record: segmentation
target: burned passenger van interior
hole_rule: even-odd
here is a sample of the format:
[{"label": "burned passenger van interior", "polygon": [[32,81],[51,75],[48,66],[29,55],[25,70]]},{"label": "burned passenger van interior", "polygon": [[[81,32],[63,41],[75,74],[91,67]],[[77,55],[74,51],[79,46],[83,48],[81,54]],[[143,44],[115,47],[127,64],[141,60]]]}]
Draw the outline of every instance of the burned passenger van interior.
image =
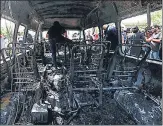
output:
[{"label": "burned passenger van interior", "polygon": [[162,125],[162,0],[41,0],[11,1],[1,1],[1,29],[0,70],[1,99],[0,106],[0,124],[3,125]]}]

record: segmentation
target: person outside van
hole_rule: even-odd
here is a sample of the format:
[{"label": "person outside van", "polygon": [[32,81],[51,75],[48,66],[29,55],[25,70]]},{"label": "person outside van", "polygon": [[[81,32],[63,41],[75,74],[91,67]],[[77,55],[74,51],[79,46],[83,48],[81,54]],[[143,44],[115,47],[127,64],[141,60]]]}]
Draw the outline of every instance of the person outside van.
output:
[{"label": "person outside van", "polygon": [[110,51],[111,50],[115,50],[119,43],[118,40],[118,31],[116,27],[115,26],[105,25],[103,26],[105,38],[106,41],[110,41],[111,43]]},{"label": "person outside van", "polygon": [[86,44],[91,44],[93,40],[93,38],[89,29],[86,36],[86,41],[87,39]]},{"label": "person outside van", "polygon": [[[132,28],[132,34],[131,32],[130,36],[127,37],[126,43],[131,44],[142,45],[143,43],[144,40],[145,42],[145,38],[142,33],[139,32],[139,28],[136,26]],[[143,51],[141,47],[131,47],[130,52],[128,52],[132,55],[136,55],[134,56],[139,57],[141,53],[142,55]]]},{"label": "person outside van", "polygon": [[157,25],[154,25],[154,31],[153,35],[149,38],[150,42],[150,45],[152,49],[150,53],[150,59],[154,59],[159,60],[160,58],[159,57],[159,53],[160,47],[162,36],[160,29],[161,28]]}]

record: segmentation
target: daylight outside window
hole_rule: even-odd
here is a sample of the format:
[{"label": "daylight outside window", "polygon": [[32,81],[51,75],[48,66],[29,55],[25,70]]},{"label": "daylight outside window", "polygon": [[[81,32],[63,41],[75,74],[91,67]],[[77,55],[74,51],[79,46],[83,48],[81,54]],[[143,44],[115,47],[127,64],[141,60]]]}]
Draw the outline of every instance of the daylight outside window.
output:
[{"label": "daylight outside window", "polygon": [[49,31],[43,31],[42,34],[43,39],[47,40],[48,39],[47,32]]},{"label": "daylight outside window", "polygon": [[26,41],[28,43],[33,43],[35,39],[35,34],[37,33],[33,30],[28,30]]},{"label": "daylight outside window", "polygon": [[70,39],[79,39],[80,37],[80,31],[78,30],[66,30],[65,34],[63,35],[66,37]]},{"label": "daylight outside window", "polygon": [[15,23],[6,19],[2,18],[1,19],[1,35],[3,39],[3,41],[1,41],[1,48],[6,48],[10,42],[11,43],[13,40],[14,31],[15,27]]},{"label": "daylight outside window", "polygon": [[[99,28],[97,27],[91,27],[93,28],[89,28],[84,31],[85,33],[85,39],[87,40],[91,40],[95,41],[99,40]],[[89,42],[88,41],[88,43],[89,43]]]},{"label": "daylight outside window", "polygon": [[[138,44],[143,46],[143,47],[134,47],[122,46],[122,50],[123,54],[124,52],[128,55],[136,57],[142,57],[146,55],[148,51],[148,48],[144,46],[148,46],[151,47],[151,50],[149,54],[148,55],[148,59],[156,60],[158,61],[162,60],[162,33],[161,29],[162,23],[162,10],[158,10],[160,11],[151,12],[151,27],[147,27],[147,14],[145,14],[130,18],[123,20],[122,20],[121,24],[122,42],[122,43],[131,44]],[[156,39],[160,41],[156,42]]]},{"label": "daylight outside window", "polygon": [[22,43],[24,38],[25,32],[25,26],[21,25],[20,24],[18,31],[17,38],[17,42]]}]

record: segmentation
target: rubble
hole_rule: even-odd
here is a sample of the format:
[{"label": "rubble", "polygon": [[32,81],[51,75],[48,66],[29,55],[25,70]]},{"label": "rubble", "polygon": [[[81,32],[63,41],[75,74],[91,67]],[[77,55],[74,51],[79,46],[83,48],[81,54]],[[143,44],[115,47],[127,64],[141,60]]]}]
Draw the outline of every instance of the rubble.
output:
[{"label": "rubble", "polygon": [[128,115],[125,111],[121,109],[114,99],[111,98],[111,93],[109,94],[108,92],[106,95],[106,92],[103,96],[103,102],[102,106],[98,107],[94,106],[86,107],[84,107],[80,113],[72,122],[73,125],[106,125],[134,125],[136,124]]},{"label": "rubble", "polygon": [[161,125],[162,121],[161,120],[161,110],[160,106],[158,106],[155,102],[150,99],[146,99],[146,98],[143,94],[134,92],[132,91],[127,90],[124,90],[120,91],[116,91],[114,95],[114,97],[117,102],[123,108],[131,115],[138,125]]},{"label": "rubble", "polygon": [[15,123],[15,122],[18,118],[18,116],[16,115],[20,114],[24,100],[24,98],[25,98],[23,94],[18,92],[13,92],[15,93],[8,93],[2,96],[1,97],[1,103],[0,108],[1,106],[0,113],[1,113],[0,122],[1,125],[11,125]]},{"label": "rubble", "polygon": [[[80,64],[78,59],[74,59],[75,69],[75,73],[73,78],[71,78],[71,68],[61,66],[60,68],[56,69],[52,65],[48,64],[44,67],[39,64],[39,71],[42,77],[39,83],[32,83],[32,89],[37,89],[33,91],[28,90],[28,93],[24,92],[26,96],[24,106],[20,118],[15,124],[27,124],[25,125],[33,124],[64,125],[133,125],[137,124],[144,125],[151,125],[155,124],[157,125],[161,124],[161,98],[157,99],[147,95],[150,91],[144,92],[133,86],[133,81],[131,77],[123,75],[129,75],[128,71],[132,72],[134,67],[136,68],[133,63],[127,63],[126,66],[116,66],[114,77],[111,76],[110,80],[102,80],[105,79],[96,74],[96,72],[91,72],[95,69],[95,65],[89,63],[89,65],[84,64]],[[142,82],[147,88],[151,86],[157,87],[153,83],[157,81],[148,77],[151,73],[144,68],[139,71],[139,80],[135,80],[139,86]],[[11,105],[14,106],[12,110],[13,112],[12,118],[9,118],[8,109],[3,109],[1,117],[3,124],[6,124],[6,120],[12,120],[7,123],[12,124],[14,123],[13,119],[16,109],[14,101]],[[71,90],[69,90],[73,81],[74,84],[72,85],[73,89],[73,95],[70,96]],[[71,107],[70,100],[72,97],[73,103]],[[121,79],[118,75],[122,76]],[[78,87],[78,90],[74,89]],[[121,72],[116,72],[119,70]],[[100,102],[101,99],[102,105]],[[70,82],[70,78],[72,79]]]}]

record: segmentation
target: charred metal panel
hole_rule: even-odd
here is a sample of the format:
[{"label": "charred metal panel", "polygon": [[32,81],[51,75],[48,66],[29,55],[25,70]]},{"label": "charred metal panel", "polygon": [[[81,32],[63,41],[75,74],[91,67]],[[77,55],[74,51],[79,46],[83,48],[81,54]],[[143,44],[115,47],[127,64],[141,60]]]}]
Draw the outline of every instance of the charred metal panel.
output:
[{"label": "charred metal panel", "polygon": [[[97,1],[95,0],[88,1],[88,0],[83,1],[79,0],[78,1],[72,0],[65,0],[57,1],[59,0],[56,0],[52,1],[28,1],[32,4],[31,5],[42,18],[44,19],[45,23],[43,27],[45,28],[49,28],[55,20],[59,21],[65,27],[71,27],[73,28],[78,27],[82,27],[82,22],[83,18],[85,18],[88,13],[96,7],[97,3]],[[63,19],[64,18],[66,19]]]},{"label": "charred metal panel", "polygon": [[39,18],[37,17],[39,17],[35,12],[30,6],[28,1],[3,1],[1,5],[2,11],[1,11],[3,15],[7,16],[21,23],[25,24],[31,28],[36,30],[38,26],[39,22]]},{"label": "charred metal panel", "polygon": [[[63,26],[71,28],[75,28],[79,27],[82,28],[86,28],[100,25],[111,22],[117,22],[117,20],[121,20],[132,16],[136,16],[140,14],[142,14],[146,12],[146,7],[147,3],[151,3],[151,10],[155,10],[161,8],[162,4],[161,0],[124,0],[119,1],[115,0],[61,0],[53,0],[47,1],[43,0],[41,1],[33,0],[30,0],[26,1],[6,1],[8,2],[2,1],[1,7],[2,13],[3,14],[12,17],[16,20],[18,20],[22,23],[29,25],[30,27],[34,27],[35,30],[38,23],[34,21],[39,19],[35,17],[40,17],[41,20],[45,21],[43,28],[49,28],[56,19],[60,22]],[[72,23],[69,22],[71,21],[66,22],[71,19]],[[51,20],[53,21],[48,21]]]},{"label": "charred metal panel", "polygon": [[156,104],[154,101],[148,99],[143,95],[142,94],[129,91],[125,91],[124,90],[120,91],[116,91],[114,95],[115,100],[119,103],[123,109],[130,114],[137,123],[139,125],[161,125],[161,115],[162,117],[161,111],[161,107],[157,105]]},{"label": "charred metal panel", "polygon": [[52,25],[54,21],[59,21],[61,25],[62,25],[67,28],[70,28],[68,27],[72,28],[73,27],[78,29],[77,26],[80,26],[80,19],[76,18],[69,18],[71,19],[65,18],[54,18],[52,19],[45,19],[45,23],[43,27],[43,29],[45,29],[49,27],[51,27],[51,25]]},{"label": "charred metal panel", "polygon": [[[60,21],[60,18],[65,18],[65,19],[72,18],[74,18],[71,20],[78,20],[78,23],[68,24],[70,23],[62,20],[64,19],[61,19],[61,22],[63,26],[67,26],[75,28],[76,27],[82,27],[87,28],[100,25],[111,22],[117,22],[117,20],[119,20],[138,15],[146,12],[146,3],[148,3],[148,1],[136,0],[124,0],[120,1],[114,0],[107,1],[109,0],[83,0],[85,1],[79,0],[63,0],[57,1],[59,0],[54,0],[52,1],[30,1],[31,5],[36,11],[46,22],[44,25],[45,28],[49,28],[49,26],[53,22],[48,22],[49,19],[55,21],[56,18],[59,18],[56,20]],[[161,4],[160,0],[158,1],[150,0],[151,6],[154,9],[158,8],[162,5]],[[83,25],[86,24],[88,25]]]},{"label": "charred metal panel", "polygon": [[86,21],[86,24],[89,24],[85,27],[91,27],[92,25],[95,26],[102,25],[106,23],[116,22],[117,20],[117,14],[116,10],[115,10],[112,2],[110,1],[105,1],[101,3],[101,5],[96,9],[98,10],[96,10],[90,14],[90,17],[89,15]]},{"label": "charred metal panel", "polygon": [[118,13],[119,11],[118,15],[119,19],[123,19],[128,18],[134,16],[135,16],[146,13],[147,11],[147,4],[150,3],[151,5],[151,11],[159,9],[161,9],[162,5],[162,4],[161,0],[128,0],[126,1],[117,1],[115,2],[118,9]]},{"label": "charred metal panel", "polygon": [[[139,73],[143,74],[140,76],[143,76],[143,81],[142,79],[141,83],[144,83],[144,87],[147,92],[157,97],[160,96],[161,98],[162,90],[162,65],[160,65],[152,63],[145,62],[143,65],[143,68],[140,68],[144,71]],[[136,60],[135,59],[127,58],[126,57],[126,61],[129,62],[133,63],[134,65],[136,62]]]},{"label": "charred metal panel", "polygon": [[101,24],[109,23],[114,22],[118,21],[117,20],[117,11],[115,7],[114,9],[114,6],[112,2],[111,2],[105,1],[107,2],[103,2],[102,7],[101,5],[99,16],[100,16],[100,20]]}]

